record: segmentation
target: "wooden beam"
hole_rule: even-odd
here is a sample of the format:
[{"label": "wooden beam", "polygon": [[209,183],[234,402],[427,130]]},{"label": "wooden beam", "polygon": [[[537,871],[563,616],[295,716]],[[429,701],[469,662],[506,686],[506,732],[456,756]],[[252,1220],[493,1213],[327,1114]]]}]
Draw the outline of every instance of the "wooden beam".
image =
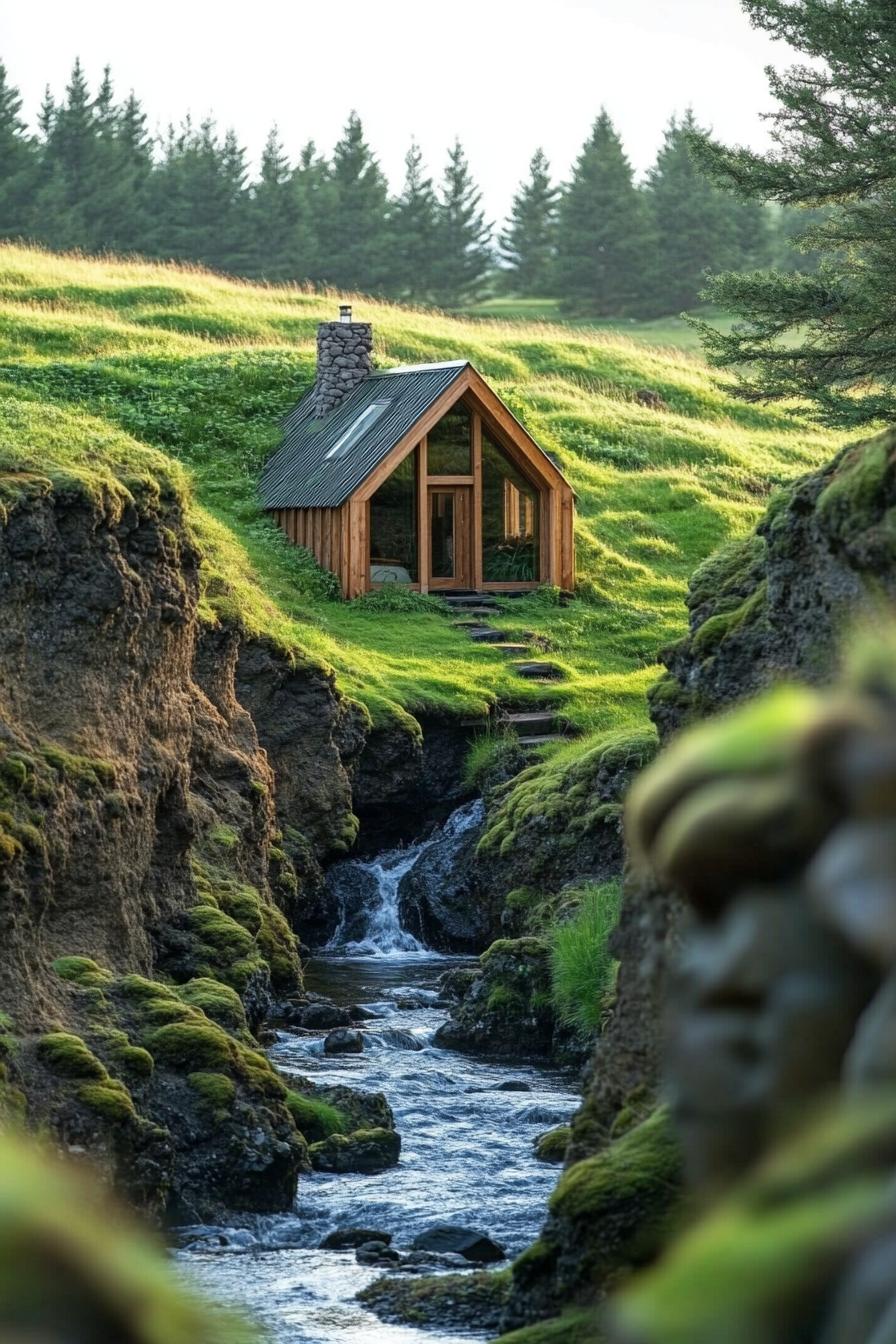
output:
[{"label": "wooden beam", "polygon": [[442,488],[454,486],[472,486],[474,483],[474,475],[453,475],[449,476],[435,475],[428,475],[427,480],[428,485],[435,488]]},{"label": "wooden beam", "polygon": [[472,560],[472,588],[477,589],[481,588],[483,579],[482,530],[482,502],[483,498],[482,485],[482,426],[480,413],[474,410],[472,414],[472,457],[473,479],[472,501],[473,521]]},{"label": "wooden beam", "polygon": [[424,433],[417,451],[417,523],[418,577],[421,593],[428,593],[429,587],[430,551],[429,516],[429,501],[427,483],[427,466],[428,444],[427,437]]}]

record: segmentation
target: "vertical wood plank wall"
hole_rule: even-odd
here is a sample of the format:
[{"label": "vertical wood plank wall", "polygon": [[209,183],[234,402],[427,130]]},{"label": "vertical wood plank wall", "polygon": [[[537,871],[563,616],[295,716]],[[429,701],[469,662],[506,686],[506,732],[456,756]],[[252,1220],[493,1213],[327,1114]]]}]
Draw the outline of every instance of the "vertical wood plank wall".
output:
[{"label": "vertical wood plank wall", "polygon": [[333,572],[340,580],[344,593],[348,595],[348,582],[351,547],[347,504],[337,508],[280,509],[273,511],[278,524],[292,542],[311,551],[322,568]]}]

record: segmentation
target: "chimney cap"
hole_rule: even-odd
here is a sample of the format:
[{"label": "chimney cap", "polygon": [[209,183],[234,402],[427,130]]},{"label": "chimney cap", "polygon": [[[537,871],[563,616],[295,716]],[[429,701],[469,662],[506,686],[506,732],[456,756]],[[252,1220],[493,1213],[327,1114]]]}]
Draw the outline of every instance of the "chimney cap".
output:
[{"label": "chimney cap", "polygon": [[339,311],[339,321],[342,323],[351,323],[352,319],[352,306],[349,304],[341,304]]}]

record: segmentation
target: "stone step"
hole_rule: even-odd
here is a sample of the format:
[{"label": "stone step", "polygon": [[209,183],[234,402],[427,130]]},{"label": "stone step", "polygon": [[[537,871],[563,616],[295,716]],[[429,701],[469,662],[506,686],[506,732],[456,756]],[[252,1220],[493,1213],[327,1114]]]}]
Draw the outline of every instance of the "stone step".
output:
[{"label": "stone step", "polygon": [[514,669],[516,674],[526,679],[537,680],[561,680],[564,675],[563,670],[555,664],[548,662],[531,660],[533,661],[521,661],[515,664]]},{"label": "stone step", "polygon": [[544,735],[520,737],[518,739],[519,746],[525,748],[535,748],[551,742],[559,742],[569,740],[562,734],[542,734]]},{"label": "stone step", "polygon": [[481,643],[500,644],[505,638],[505,633],[490,626],[479,625],[467,628],[468,637],[474,642]]},{"label": "stone step", "polygon": [[498,604],[487,597],[474,595],[469,597],[447,598],[442,599],[450,609],[459,611],[476,610],[487,610],[491,611],[498,610]]},{"label": "stone step", "polygon": [[493,641],[491,644],[492,647],[509,657],[518,657],[531,651],[530,645],[507,642],[501,642]]},{"label": "stone step", "polygon": [[497,607],[470,607],[461,609],[464,613],[463,618],[452,620],[452,625],[456,627],[481,625],[486,623],[477,618],[482,617],[489,617],[498,613]]}]

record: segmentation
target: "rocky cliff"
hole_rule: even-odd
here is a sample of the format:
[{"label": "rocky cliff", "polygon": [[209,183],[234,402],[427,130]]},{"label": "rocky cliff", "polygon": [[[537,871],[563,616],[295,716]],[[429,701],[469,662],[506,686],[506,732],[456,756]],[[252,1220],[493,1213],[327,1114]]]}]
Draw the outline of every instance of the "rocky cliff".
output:
[{"label": "rocky cliff", "polygon": [[[896,595],[896,431],[888,432],[843,450],[830,464],[779,491],[753,534],[720,550],[695,572],[688,591],[689,633],[661,656],[668,670],[650,692],[650,712],[663,742],[688,723],[716,714],[782,678],[820,684],[832,677],[840,638],[855,622],[875,620]],[[614,1008],[589,1066],[582,1108],[573,1120],[564,1174],[555,1193],[541,1240],[515,1263],[507,1326],[552,1316],[571,1303],[591,1302],[605,1291],[622,1267],[651,1258],[678,1195],[677,1163],[656,1107],[667,977],[681,936],[683,907],[671,888],[628,874],[620,922],[611,945],[620,962]],[[623,1228],[617,1245],[607,1243],[607,1226]]]},{"label": "rocky cliff", "polygon": [[316,897],[322,859],[350,844],[355,832],[349,773],[364,743],[366,716],[340,696],[326,668],[211,616],[201,601],[202,565],[181,492],[157,480],[52,483],[41,475],[18,473],[0,481],[0,950],[0,1003],[8,1035],[0,1073],[3,1102],[52,1128],[66,1143],[95,1152],[136,1199],[160,1212],[201,1214],[217,1206],[267,1207],[288,1205],[305,1152],[281,1083],[251,1039],[272,1000],[301,987],[298,946],[289,921]]}]

